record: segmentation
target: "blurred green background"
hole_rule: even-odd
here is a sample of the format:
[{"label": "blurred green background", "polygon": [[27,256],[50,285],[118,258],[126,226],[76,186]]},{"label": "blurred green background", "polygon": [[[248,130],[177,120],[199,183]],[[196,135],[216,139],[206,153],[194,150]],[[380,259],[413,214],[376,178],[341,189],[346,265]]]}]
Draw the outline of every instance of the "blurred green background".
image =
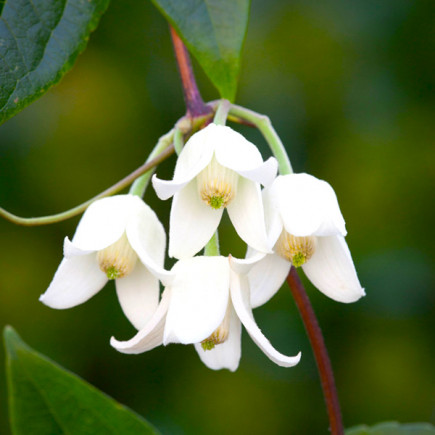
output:
[{"label": "blurred green background", "polygon": [[[237,103],[269,115],[289,152],[296,172],[306,171],[330,182],[336,191],[349,233],[347,238],[366,297],[355,304],[343,305],[328,299],[307,283],[307,289],[322,326],[334,368],[346,427],[387,420],[435,422],[435,296],[432,269],[433,256],[434,124],[434,1],[402,0],[291,0],[254,0],[244,52]],[[138,356],[121,355],[109,346],[109,337],[128,339],[135,333],[119,309],[112,283],[86,304],[66,311],[51,310],[38,302],[39,295],[45,291],[62,257],[62,238],[73,235],[78,218],[47,227],[24,228],[0,220],[0,325],[12,324],[29,344],[145,416],[166,434],[327,434],[328,422],[315,364],[299,315],[286,285],[267,305],[255,310],[256,321],[279,351],[292,355],[302,350],[301,364],[288,370],[272,364],[244,332],[241,366],[236,373],[210,371],[201,363],[192,346],[169,345]],[[140,165],[155,142],[184,112],[183,98],[166,23],[149,1],[113,0],[86,51],[61,83],[38,101],[0,127],[0,204],[17,215],[36,216],[58,212],[80,203],[108,187]],[[4,350],[0,349],[0,428],[7,428],[7,409],[4,373]],[[221,229],[225,253],[244,255],[243,245],[233,241],[234,233],[226,219]],[[150,188],[145,199],[158,212],[167,229],[170,202],[160,202]],[[217,94],[196,65],[199,84],[205,99],[217,99]],[[260,147],[265,157],[269,154],[260,134],[247,128],[238,128]],[[161,178],[170,178],[174,159],[158,168]]]}]

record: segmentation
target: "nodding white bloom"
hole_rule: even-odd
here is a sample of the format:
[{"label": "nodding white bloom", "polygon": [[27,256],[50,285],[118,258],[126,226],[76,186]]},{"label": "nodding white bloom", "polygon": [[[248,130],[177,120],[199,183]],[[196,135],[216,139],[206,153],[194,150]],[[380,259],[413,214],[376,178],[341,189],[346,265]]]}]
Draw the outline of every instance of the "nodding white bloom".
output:
[{"label": "nodding white bloom", "polygon": [[[263,191],[266,223],[268,228],[269,241],[274,248],[274,254],[266,256],[252,268],[248,275],[251,287],[251,302],[253,307],[261,305],[271,298],[281,286],[289,272],[291,265],[302,268],[309,280],[323,293],[336,301],[348,303],[353,302],[365,295],[364,289],[360,285],[350,253],[344,237],[346,235],[345,222],[340,211],[335,192],[329,184],[310,175],[302,173],[278,176],[269,188]],[[254,254],[253,249],[248,249],[247,258]]]},{"label": "nodding white bloom", "polygon": [[233,371],[237,369],[241,354],[241,325],[242,323],[253,340],[272,361],[281,366],[288,367],[296,365],[300,359],[300,353],[293,357],[288,357],[275,350],[256,324],[251,310],[248,280],[246,274],[259,256],[246,260],[240,260],[219,256],[209,257],[200,256],[178,261],[173,267],[174,279],[165,289],[159,307],[147,325],[128,341],[122,342],[112,337],[111,343],[118,351],[129,354],[142,353],[162,344],[166,345],[170,343],[195,344],[195,348],[203,362],[210,368],[216,370],[225,368]]},{"label": "nodding white bloom", "polygon": [[64,309],[78,305],[88,300],[104,287],[108,280],[116,279],[116,290],[123,311],[132,324],[140,330],[148,321],[159,304],[159,279],[166,284],[172,275],[163,269],[164,256],[166,244],[166,235],[162,225],[153,211],[139,197],[128,194],[110,197],[95,201],[86,211],[80,221],[72,241],[66,237],[64,243],[64,257],[47,291],[40,297],[40,301],[51,308]]},{"label": "nodding white bloom", "polygon": [[154,175],[152,182],[158,196],[164,200],[174,196],[170,216],[169,255],[178,259],[191,257],[206,245],[218,226],[225,207],[239,236],[249,245],[261,252],[271,252],[267,242],[260,184],[267,185],[273,181],[277,170],[277,162],[273,157],[264,162],[258,149],[241,135],[228,127],[211,124],[202,130],[194,134],[187,142],[177,160],[173,180],[169,181],[160,180]]}]

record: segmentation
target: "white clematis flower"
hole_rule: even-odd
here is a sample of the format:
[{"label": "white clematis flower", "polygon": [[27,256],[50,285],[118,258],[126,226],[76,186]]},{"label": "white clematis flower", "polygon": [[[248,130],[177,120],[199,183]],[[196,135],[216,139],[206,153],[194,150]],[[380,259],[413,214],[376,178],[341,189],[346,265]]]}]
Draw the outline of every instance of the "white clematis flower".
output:
[{"label": "white clematis flower", "polygon": [[281,366],[288,367],[296,365],[300,359],[300,353],[293,357],[288,357],[275,350],[256,324],[251,310],[248,280],[246,274],[252,266],[263,254],[247,260],[240,260],[220,256],[210,257],[201,256],[178,261],[173,268],[174,280],[165,289],[159,307],[147,325],[129,341],[121,342],[112,337],[111,343],[118,351],[129,354],[135,354],[144,352],[162,344],[176,343],[193,344],[201,359],[208,367],[216,370],[225,368],[233,371],[237,369],[241,354],[241,325],[242,323],[253,340],[272,361]]},{"label": "white clematis flower", "polygon": [[249,245],[262,252],[270,252],[266,235],[260,184],[267,185],[273,181],[277,170],[277,162],[273,157],[264,162],[258,149],[241,135],[228,127],[211,124],[190,138],[181,152],[176,164],[173,180],[169,181],[160,180],[154,175],[152,182],[158,196],[164,200],[174,196],[170,216],[169,255],[179,259],[191,257],[203,248],[213,235],[218,226],[225,207],[239,236]]},{"label": "white clematis flower", "polygon": [[[309,279],[320,291],[336,301],[348,303],[353,302],[365,295],[364,289],[360,285],[350,253],[344,237],[346,236],[345,222],[340,211],[335,192],[329,184],[310,175],[302,173],[278,176],[269,188],[263,191],[263,197],[269,241],[274,248],[274,254],[266,256],[252,268],[248,275],[251,287],[251,303],[254,308],[263,304],[272,297],[281,286],[289,272],[291,265],[302,268]],[[248,249],[247,258],[256,253],[252,249]]]},{"label": "white clematis flower", "polygon": [[40,301],[51,308],[64,309],[81,304],[89,299],[102,289],[109,279],[115,279],[117,295],[124,313],[133,325],[140,330],[148,321],[159,304],[159,279],[166,284],[170,281],[171,274],[163,269],[164,255],[166,244],[166,235],[162,225],[153,211],[139,197],[129,194],[110,197],[95,201],[86,211],[80,221],[72,241],[65,237],[64,244],[64,257],[47,291],[40,297]]}]

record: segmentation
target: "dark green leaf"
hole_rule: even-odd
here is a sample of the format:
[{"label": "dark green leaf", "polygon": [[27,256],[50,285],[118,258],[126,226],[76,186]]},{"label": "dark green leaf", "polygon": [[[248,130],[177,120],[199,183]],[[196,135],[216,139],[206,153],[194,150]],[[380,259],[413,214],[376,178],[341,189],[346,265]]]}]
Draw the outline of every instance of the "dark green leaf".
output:
[{"label": "dark green leaf", "polygon": [[346,430],[345,434],[348,435],[435,435],[435,427],[428,423],[414,423],[402,424],[395,422],[384,422],[371,427],[364,425],[352,428]]},{"label": "dark green leaf", "polygon": [[219,91],[221,96],[233,101],[235,96],[240,65],[241,51],[246,32],[249,14],[250,0],[153,0],[154,3],[175,29],[191,52],[196,58],[209,78]]},{"label": "dark green leaf", "polygon": [[0,124],[20,111],[33,101],[41,96],[52,86],[57,83],[72,66],[77,56],[86,46],[90,33],[97,25],[100,17],[107,7],[109,0],[0,0]]},{"label": "dark green leaf", "polygon": [[115,434],[132,435],[155,434],[159,433],[141,417],[104,394],[82,380],[36,352],[26,345],[11,327],[5,327],[4,336],[7,353],[7,371],[11,425],[13,433],[17,435],[78,434],[84,435]]}]

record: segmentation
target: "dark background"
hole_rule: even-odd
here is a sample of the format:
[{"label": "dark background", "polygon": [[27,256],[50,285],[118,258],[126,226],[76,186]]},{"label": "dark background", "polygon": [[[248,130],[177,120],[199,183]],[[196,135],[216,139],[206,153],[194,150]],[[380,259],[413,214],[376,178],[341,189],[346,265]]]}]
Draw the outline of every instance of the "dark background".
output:
[{"label": "dark background", "polygon": [[[434,344],[433,231],[433,156],[434,120],[433,69],[434,41],[434,1],[383,0],[267,1],[254,0],[243,57],[237,103],[269,115],[288,150],[296,172],[308,172],[331,183],[336,191],[349,233],[347,238],[366,297],[350,306],[327,299],[307,282],[307,290],[320,320],[331,356],[346,426],[387,420],[435,422]],[[286,285],[268,304],[254,311],[258,323],[277,349],[292,356],[301,349],[302,362],[294,368],[280,368],[269,361],[244,332],[241,366],[236,373],[210,371],[201,363],[192,346],[169,345],[138,356],[121,355],[109,346],[110,335],[127,340],[135,333],[119,309],[112,283],[86,304],[67,311],[51,310],[38,302],[39,295],[45,291],[62,257],[62,238],[73,235],[79,217],[52,226],[25,228],[0,220],[0,325],[12,324],[29,344],[148,418],[166,434],[327,434],[328,423],[315,364],[299,315]],[[185,110],[167,25],[149,1],[113,0],[84,54],[60,85],[0,128],[0,205],[22,216],[38,216],[62,211],[78,204],[105,189],[140,165],[160,135],[167,132]],[[221,226],[224,254],[244,255],[243,243],[235,241],[228,219]],[[159,202],[151,188],[145,198],[167,226],[170,202]],[[4,375],[0,376],[0,427],[4,428],[8,417]],[[195,64],[201,90],[207,100],[218,95]],[[259,133],[242,127],[242,132],[269,154]],[[170,178],[174,158],[157,170],[161,178]]]}]

